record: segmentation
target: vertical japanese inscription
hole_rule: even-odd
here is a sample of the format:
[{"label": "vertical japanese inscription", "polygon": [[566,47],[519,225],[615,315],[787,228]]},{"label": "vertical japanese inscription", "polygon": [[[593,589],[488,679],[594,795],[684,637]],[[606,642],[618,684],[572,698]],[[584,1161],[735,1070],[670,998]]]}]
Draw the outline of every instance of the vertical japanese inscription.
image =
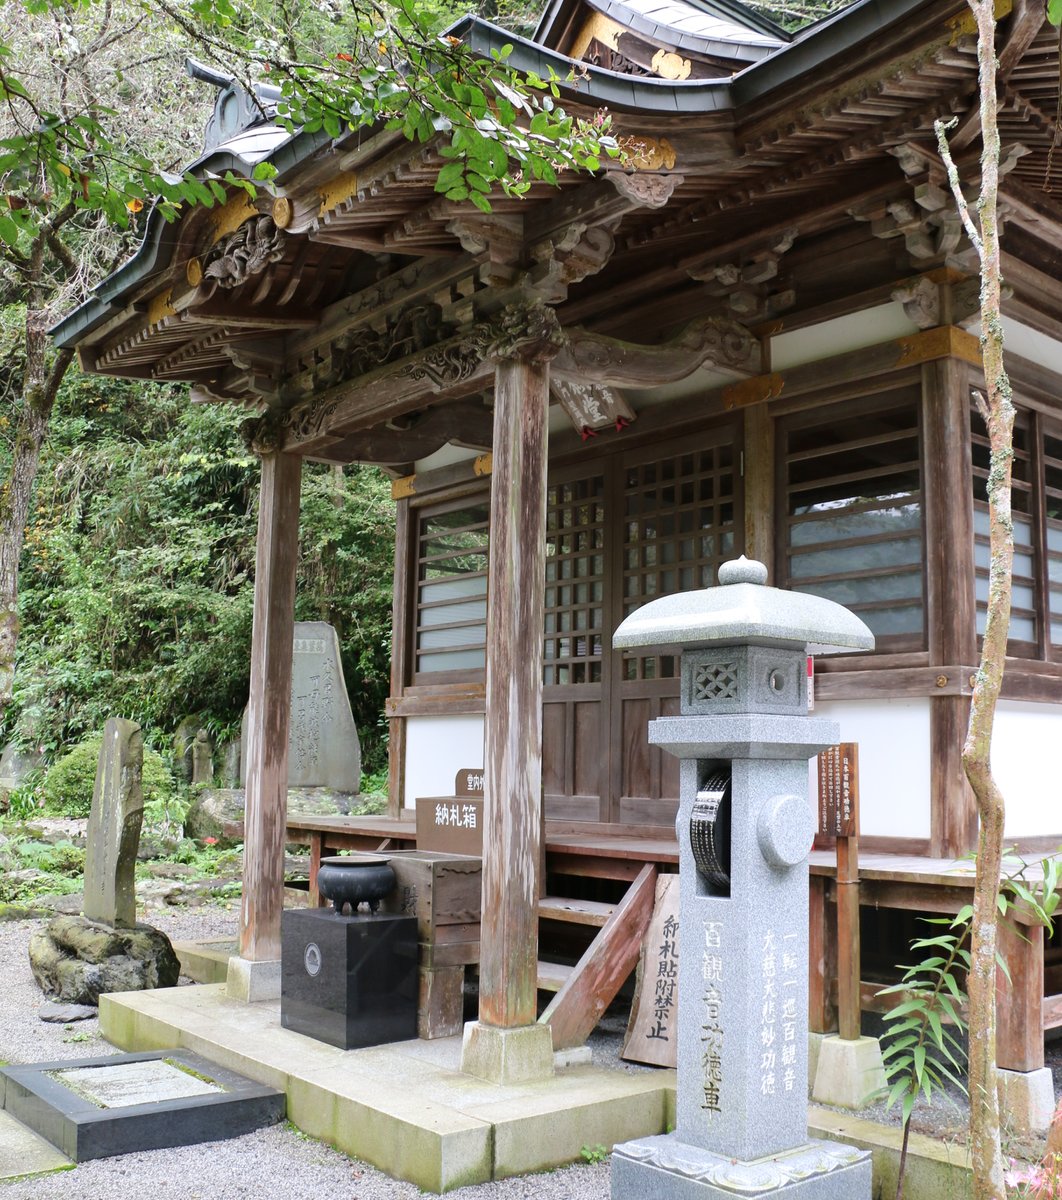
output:
[{"label": "vertical japanese inscription", "polygon": [[709,922],[705,923],[705,943],[702,955],[702,964],[704,1017],[702,1032],[703,1100],[701,1107],[710,1115],[722,1112],[722,1062],[723,1040],[722,1007],[723,964],[721,938],[722,922]]},{"label": "vertical japanese inscription", "polygon": [[669,913],[662,928],[662,938],[656,949],[656,976],[654,982],[654,990],[652,1023],[645,1036],[649,1038],[667,1041],[671,1038],[677,998],[676,993],[678,978],[678,920]]}]

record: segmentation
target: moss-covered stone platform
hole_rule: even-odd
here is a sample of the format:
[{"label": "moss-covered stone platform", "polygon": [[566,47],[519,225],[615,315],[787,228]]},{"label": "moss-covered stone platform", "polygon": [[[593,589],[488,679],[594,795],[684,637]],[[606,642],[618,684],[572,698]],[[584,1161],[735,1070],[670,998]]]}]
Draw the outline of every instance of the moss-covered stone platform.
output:
[{"label": "moss-covered stone platform", "polygon": [[671,1118],[674,1072],[630,1072],[579,1065],[561,1068],[549,1080],[506,1086],[491,1084],[459,1072],[460,1038],[405,1042],[369,1049],[344,1051],[280,1027],[279,1002],[244,1003],[228,998],[223,984],[101,995],[100,1024],[104,1037],[124,1050],[185,1049],[286,1093],[288,1117],[304,1132],[427,1190],[440,1193],[462,1185],[552,1168],[579,1159],[581,1150],[665,1131]]}]

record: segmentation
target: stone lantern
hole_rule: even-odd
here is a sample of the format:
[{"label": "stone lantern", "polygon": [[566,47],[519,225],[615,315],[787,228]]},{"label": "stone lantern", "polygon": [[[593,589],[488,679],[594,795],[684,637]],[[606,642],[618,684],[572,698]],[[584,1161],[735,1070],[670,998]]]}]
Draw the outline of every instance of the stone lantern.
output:
[{"label": "stone lantern", "polygon": [[612,1162],[613,1200],[701,1200],[768,1195],[831,1200],[870,1200],[871,1156],[839,1143],[808,1139],[808,857],[816,826],[808,792],[808,759],[839,740],[836,723],[808,715],[806,654],[871,649],[874,637],[862,621],[832,600],[766,587],[767,568],[744,558],[721,566],[718,587],[656,599],[628,616],[614,634],[615,647],[679,646],[682,650],[680,715],[651,721],[648,741],[680,758],[680,806],[677,821],[681,883],[676,1130],[615,1146]]}]

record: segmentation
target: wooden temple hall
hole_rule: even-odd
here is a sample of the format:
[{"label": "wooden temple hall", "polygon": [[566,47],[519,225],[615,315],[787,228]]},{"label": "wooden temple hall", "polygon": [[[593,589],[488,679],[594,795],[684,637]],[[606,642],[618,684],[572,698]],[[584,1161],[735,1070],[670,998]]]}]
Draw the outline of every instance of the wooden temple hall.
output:
[{"label": "wooden temple hall", "polygon": [[[974,30],[963,0],[864,0],[794,36],[730,0],[553,0],[530,41],[469,17],[452,31],[482,54],[510,43],[515,67],[560,75],[564,105],[587,116],[607,108],[629,157],[514,199],[496,196],[489,216],[434,192],[440,150],[382,130],[288,135],[235,83],[221,89],[196,175],[276,167],[275,189],[188,211],[171,227],[153,215],[139,251],[54,331],[91,372],[189,383],[194,402],[243,405],[262,469],[247,769],[246,865],[240,953],[249,963],[279,958],[295,560],[302,461],[379,464],[393,479],[396,537],[389,817],[317,831],[317,846],[413,844],[417,800],[451,795],[459,768],[485,770],[480,1024],[505,1031],[535,1024],[540,981],[584,1009],[629,969],[655,873],[676,870],[677,762],[647,745],[646,721],[678,710],[677,654],[613,651],[610,637],[623,616],[655,596],[713,585],[719,564],[743,553],[767,563],[772,585],[814,592],[853,608],[877,635],[875,652],[816,661],[815,703],[860,750],[864,1003],[903,956],[914,912],[955,912],[968,895],[977,817],[959,760],[987,588],[986,437],[972,397],[980,382],[977,268],[935,151],[934,120],[955,115],[952,143],[963,178],[976,185],[980,150]],[[1014,494],[1016,549],[1012,642],[993,758],[1008,801],[1008,840],[1032,855],[1062,841],[1062,153],[1057,153],[1058,39],[1035,0],[999,2],[1006,343],[1018,410]],[[1001,1007],[1000,1064],[1022,1072],[1043,1066],[1042,1030],[1062,1023],[1062,948],[1039,936],[1012,946],[1013,999]],[[812,859],[812,1028],[831,1028],[837,991],[832,843],[823,838]],[[553,937],[563,908],[600,939],[563,985],[539,972],[538,936]]]}]

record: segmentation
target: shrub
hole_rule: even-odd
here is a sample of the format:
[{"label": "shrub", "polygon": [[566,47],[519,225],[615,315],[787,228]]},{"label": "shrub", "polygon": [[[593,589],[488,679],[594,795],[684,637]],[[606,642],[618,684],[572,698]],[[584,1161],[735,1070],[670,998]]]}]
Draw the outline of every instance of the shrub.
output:
[{"label": "shrub", "polygon": [[[42,784],[47,811],[70,817],[85,817],[90,813],[102,736],[98,734],[87,738],[60,759],[48,771]],[[171,773],[158,753],[145,746],[144,752],[142,781],[145,804],[156,809],[169,804],[174,792],[174,783]]]}]

